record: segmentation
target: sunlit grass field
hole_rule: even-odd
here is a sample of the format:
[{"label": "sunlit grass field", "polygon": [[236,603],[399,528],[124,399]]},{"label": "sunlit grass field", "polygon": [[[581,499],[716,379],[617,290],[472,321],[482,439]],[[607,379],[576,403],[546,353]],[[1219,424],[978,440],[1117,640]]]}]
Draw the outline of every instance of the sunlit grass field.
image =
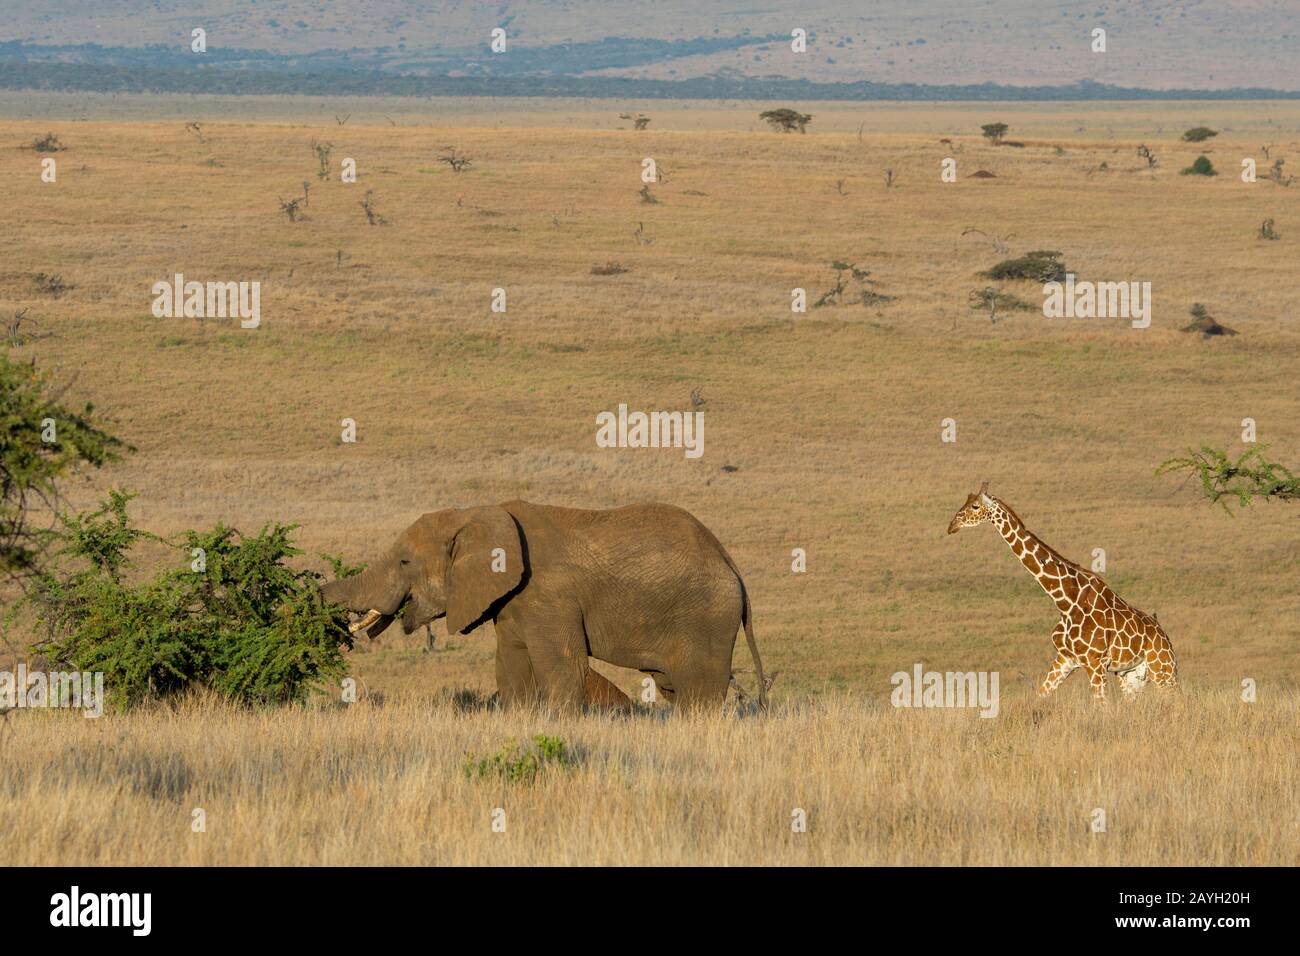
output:
[{"label": "sunlit grass field", "polygon": [[[245,118],[228,104],[93,99],[81,119],[69,104],[5,95],[0,108],[0,176],[6,184],[0,320],[26,308],[40,337],[19,347],[107,417],[136,453],[67,487],[71,505],[90,506],[112,485],[135,490],[138,521],[161,535],[222,520],[246,530],[291,521],[313,567],[322,551],[366,561],[421,512],[515,498],[593,508],[660,499],[688,508],[716,533],[744,573],[778,712],[764,720],[632,721],[453,712],[433,700],[452,689],[493,690],[491,627],[461,637],[388,634],[352,653],[361,704],[219,717],[195,709],[99,719],[11,713],[1,747],[14,775],[0,820],[38,829],[24,847],[80,846],[78,862],[445,862],[1286,863],[1296,858],[1294,741],[1300,629],[1300,511],[1272,504],[1226,514],[1158,464],[1202,442],[1241,451],[1242,419],[1253,418],[1272,458],[1300,463],[1298,258],[1300,189],[1267,182],[1263,146],[1300,171],[1300,108],[1293,104],[803,105],[815,117],[807,135],[771,133],[756,118],[769,104],[648,104],[649,130],[618,129],[624,104],[523,105],[374,103],[339,126],[331,104],[250,100]],[[1178,653],[1183,695],[1089,709],[1081,676],[1040,705],[1025,693],[1050,665],[1054,607],[990,528],[945,536],[950,515],[984,479],[1048,544],[1085,566],[1104,548],[1107,580],[1132,604],[1158,614]],[[1056,249],[1079,279],[1151,282],[1152,327],[1115,319],[1049,320],[1025,310],[993,322],[969,304],[995,262],[1034,249]],[[555,731],[589,748],[577,770],[513,796],[510,837],[487,830],[488,792],[459,778],[459,755],[508,737]],[[937,671],[999,671],[1006,700],[998,717],[889,708],[889,675],[919,663]],[[705,451],[596,448],[596,413],[618,409],[690,410],[692,389],[704,399]],[[178,273],[198,281],[261,281],[261,324],[153,317],[151,286]],[[891,302],[790,311],[794,288],[812,303],[833,286],[835,260],[855,263]],[[1197,301],[1240,335],[1210,340],[1178,331]],[[57,183],[42,183],[33,137],[58,134]],[[188,811],[208,800],[221,824],[191,840]],[[21,617],[5,634],[5,660],[20,660],[31,634]],[[978,127],[998,119],[1024,148],[987,145]],[[1223,131],[1206,145],[1180,143],[1182,129],[1205,123]],[[136,787],[133,774],[168,776],[167,760],[188,767],[176,782]],[[59,274],[72,288],[58,297],[37,291],[36,273]],[[802,843],[789,832],[790,807],[813,804]],[[1214,179],[1178,174],[1202,152],[1219,168]],[[1107,835],[1088,834],[1088,811],[1114,807]],[[317,180],[313,142],[330,144],[329,180]],[[1013,281],[1003,288],[1038,307],[1042,287]],[[461,174],[439,160],[448,146],[473,161]],[[279,210],[311,183],[299,222]],[[1260,687],[1256,705],[1236,701],[1243,678]],[[641,675],[601,667],[631,693]],[[1260,183],[1240,181],[1244,157],[1259,163]],[[358,183],[339,182],[342,159],[356,159]],[[361,205],[367,193],[385,225],[368,226]],[[943,159],[957,160],[958,182],[940,182]],[[358,442],[340,442],[343,418],[356,420]],[[661,176],[641,197],[646,157]],[[791,573],[794,548],[807,551],[807,573]],[[1142,143],[1159,157],[1154,171],[1135,152]],[[491,311],[493,289],[505,289],[506,312]],[[1256,238],[1267,217],[1282,239]]]},{"label": "sunlit grass field", "polygon": [[[241,713],[203,701],[122,719],[87,720],[68,713],[26,715],[9,730],[0,814],[13,865],[61,863],[207,865],[327,864],[474,865],[800,865],[1291,865],[1300,849],[1296,815],[1298,698],[1291,691],[1245,705],[1227,693],[1193,688],[1181,697],[1140,699],[1129,706],[1101,710],[1078,698],[1040,704],[1016,695],[996,720],[954,710],[898,710],[858,692],[784,703],[762,720],[727,715],[614,718],[457,711],[448,701]],[[572,765],[547,765],[531,784],[465,777],[467,753],[480,758],[541,730],[566,740]]]}]

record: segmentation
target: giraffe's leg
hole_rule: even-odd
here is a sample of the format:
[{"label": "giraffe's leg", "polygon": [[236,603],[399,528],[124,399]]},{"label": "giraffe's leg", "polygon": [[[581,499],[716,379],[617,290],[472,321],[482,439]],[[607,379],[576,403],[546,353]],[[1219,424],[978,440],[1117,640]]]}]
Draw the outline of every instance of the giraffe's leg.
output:
[{"label": "giraffe's leg", "polygon": [[1107,673],[1100,654],[1092,653],[1084,658],[1083,664],[1088,674],[1094,700],[1104,702],[1106,698],[1106,689]]},{"label": "giraffe's leg", "polygon": [[1036,693],[1039,698],[1045,698],[1079,666],[1078,660],[1059,650],[1052,666],[1037,688]]},{"label": "giraffe's leg", "polygon": [[1036,689],[1037,697],[1043,698],[1049,695],[1078,665],[1077,659],[1068,652],[1066,645],[1067,625],[1064,619],[1057,623],[1052,635],[1052,642],[1058,652],[1051,668]]},{"label": "giraffe's leg", "polygon": [[1161,632],[1145,653],[1145,662],[1149,670],[1151,678],[1156,685],[1162,687],[1177,687],[1176,661],[1173,654],[1171,643],[1166,635]]}]

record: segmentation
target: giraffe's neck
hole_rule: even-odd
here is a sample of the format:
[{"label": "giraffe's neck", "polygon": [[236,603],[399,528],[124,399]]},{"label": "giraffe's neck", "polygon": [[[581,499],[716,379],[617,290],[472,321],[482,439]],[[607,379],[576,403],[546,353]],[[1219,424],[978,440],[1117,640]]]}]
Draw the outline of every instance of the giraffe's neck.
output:
[{"label": "giraffe's neck", "polygon": [[1013,552],[1063,613],[1073,605],[1067,596],[1066,578],[1070,575],[1070,564],[1060,555],[1035,536],[1011,510],[1000,501],[989,496],[991,502],[990,519]]}]

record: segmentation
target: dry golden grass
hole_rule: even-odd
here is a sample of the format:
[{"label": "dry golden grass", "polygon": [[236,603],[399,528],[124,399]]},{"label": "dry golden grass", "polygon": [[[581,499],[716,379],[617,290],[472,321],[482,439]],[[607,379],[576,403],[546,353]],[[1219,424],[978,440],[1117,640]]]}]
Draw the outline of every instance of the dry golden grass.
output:
[{"label": "dry golden grass", "polygon": [[[1192,691],[1116,705],[1061,699],[1043,705],[1009,694],[998,719],[981,719],[973,711],[895,710],[880,701],[842,694],[780,708],[763,720],[723,716],[615,719],[558,717],[532,713],[459,712],[445,703],[239,713],[209,702],[99,721],[49,712],[12,720],[2,753],[8,770],[0,782],[0,831],[11,834],[9,863],[226,865],[307,864],[669,864],[1288,865],[1300,855],[1297,797],[1300,703],[1294,693],[1265,694],[1252,706],[1221,692]],[[579,754],[576,768],[544,770],[532,786],[463,777],[465,753],[494,753],[506,739],[560,734]],[[807,812],[807,833],[791,832],[794,809]],[[191,831],[195,808],[205,811],[206,832]],[[492,813],[504,809],[506,832],[492,832]],[[1096,807],[1105,812],[1105,833],[1091,832]]]},{"label": "dry golden grass", "polygon": [[[231,767],[283,739],[287,766],[326,764],[371,746],[394,761],[330,802],[291,768],[274,802],[227,772],[230,821],[201,841],[149,844],[153,824],[91,839],[83,853],[146,860],[395,860],[700,859],[699,833],[727,833],[712,860],[959,861],[1249,862],[1295,854],[1293,795],[1253,734],[1296,717],[1276,702],[1300,677],[1300,542],[1295,511],[1260,506],[1231,518],[1152,470],[1166,457],[1203,442],[1238,448],[1241,418],[1253,417],[1276,459],[1300,461],[1295,385],[1300,358],[1295,279],[1300,189],[1239,182],[1239,161],[1266,143],[1300,170],[1300,107],[1293,103],[1066,106],[825,107],[807,137],[751,131],[758,107],[683,109],[658,103],[649,132],[609,130],[610,114],[546,109],[509,127],[435,103],[436,127],[355,118],[342,128],[318,102],[305,123],[209,119],[201,144],[178,121],[0,121],[0,178],[29,185],[9,196],[0,313],[25,307],[49,336],[26,348],[111,418],[138,453],[70,488],[73,504],[88,505],[111,483],[138,490],[137,516],[159,534],[223,520],[243,528],[296,520],[302,546],[365,561],[424,510],[520,498],[587,508],[666,499],[697,514],[735,556],[753,596],[758,640],[780,704],[804,709],[770,722],[714,722],[705,754],[674,723],[557,723],[594,751],[596,764],[541,788],[611,819],[584,843],[575,820],[551,820],[529,844],[451,841],[480,825],[485,799],[454,778],[455,754],[530,725],[517,716],[429,714],[428,700],[441,689],[492,689],[490,628],[422,650],[423,638],[390,633],[353,653],[354,674],[385,708],[232,717],[204,756],[203,727],[183,717],[111,718],[54,732],[145,749],[144,730],[166,725],[198,791],[223,786],[204,761]],[[983,479],[1054,547],[1080,563],[1104,547],[1110,581],[1129,602],[1158,615],[1174,641],[1188,700],[1171,714],[1146,703],[1073,720],[1088,688],[1075,677],[1044,708],[1038,726],[1009,704],[998,720],[885,712],[889,675],[923,660],[931,670],[1000,670],[1004,688],[1042,677],[1056,611],[989,528],[945,537],[949,516]],[[1080,277],[1152,282],[1153,327],[1018,313],[992,326],[966,304],[999,254],[967,227],[1008,236],[1012,251],[1057,248]],[[595,447],[595,414],[606,409],[684,409],[697,385],[707,401],[705,455]],[[262,279],[262,328],[150,316],[151,286],[178,271],[193,279]],[[790,289],[827,290],[832,259],[856,260],[895,302],[790,313]],[[313,138],[358,161],[360,184],[317,183],[304,222],[288,223],[276,205],[314,175]],[[62,828],[78,828],[74,797],[106,753],[69,763],[55,802]],[[38,154],[18,147],[50,128],[66,141],[57,185],[40,184]],[[1241,336],[1207,343],[1175,331],[1198,300]],[[1130,837],[1084,840],[1082,809],[1109,798]],[[35,777],[46,723],[21,714],[9,750]],[[126,800],[146,815],[178,812],[135,793],[123,777],[92,804],[108,820]],[[781,829],[791,802],[823,796],[802,849]],[[1001,117],[1027,148],[990,148],[972,133]],[[1175,139],[1202,118],[1232,128],[1199,150]],[[643,156],[664,170],[656,206],[637,200]],[[76,288],[57,300],[34,292],[32,274],[58,272]],[[525,795],[514,820],[520,834],[556,802]],[[1256,711],[1225,703],[1247,676],[1265,689]],[[1223,173],[1209,182],[1176,173],[1204,150]],[[358,202],[368,188],[391,225],[367,228]],[[475,159],[459,176],[436,160],[449,143]],[[638,766],[635,785],[613,784],[608,753]],[[378,819],[407,833],[402,840],[363,839]],[[722,782],[711,771],[737,752],[753,754]],[[19,801],[2,812],[30,826],[35,805]],[[960,182],[940,184],[939,162],[956,157]],[[358,421],[358,444],[338,443],[343,417]],[[488,311],[494,286],[508,289],[508,314]],[[1275,218],[1281,242],[1254,238],[1263,218]],[[1161,158],[1153,174],[1133,152],[1142,141]],[[957,419],[958,443],[940,443],[940,420]],[[808,574],[789,572],[794,547],[808,550]],[[590,274],[611,259],[631,269],[617,277]],[[15,656],[27,636],[21,628],[5,636]],[[1164,758],[1157,748],[1171,731],[1181,742]],[[606,669],[628,690],[640,676]],[[685,826],[694,805],[718,810]],[[980,749],[1000,739],[1007,757]]]}]

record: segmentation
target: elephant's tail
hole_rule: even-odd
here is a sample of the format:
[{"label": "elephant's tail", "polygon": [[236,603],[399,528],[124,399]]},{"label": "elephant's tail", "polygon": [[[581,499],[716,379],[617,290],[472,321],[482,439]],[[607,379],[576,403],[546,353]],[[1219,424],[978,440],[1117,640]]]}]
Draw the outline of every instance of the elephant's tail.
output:
[{"label": "elephant's tail", "polygon": [[760,709],[766,712],[767,706],[767,687],[760,655],[755,640],[752,623],[752,610],[747,588],[737,571],[737,580],[740,585],[742,594],[742,622],[748,646],[755,666],[758,685],[758,698]]},{"label": "elephant's tail", "polygon": [[755,667],[758,684],[758,701],[761,710],[767,711],[767,683],[753,631],[751,601],[742,576],[734,561],[724,547],[708,531],[704,529],[717,547],[723,558],[734,575],[741,591],[742,603],[742,623],[747,642]]}]

